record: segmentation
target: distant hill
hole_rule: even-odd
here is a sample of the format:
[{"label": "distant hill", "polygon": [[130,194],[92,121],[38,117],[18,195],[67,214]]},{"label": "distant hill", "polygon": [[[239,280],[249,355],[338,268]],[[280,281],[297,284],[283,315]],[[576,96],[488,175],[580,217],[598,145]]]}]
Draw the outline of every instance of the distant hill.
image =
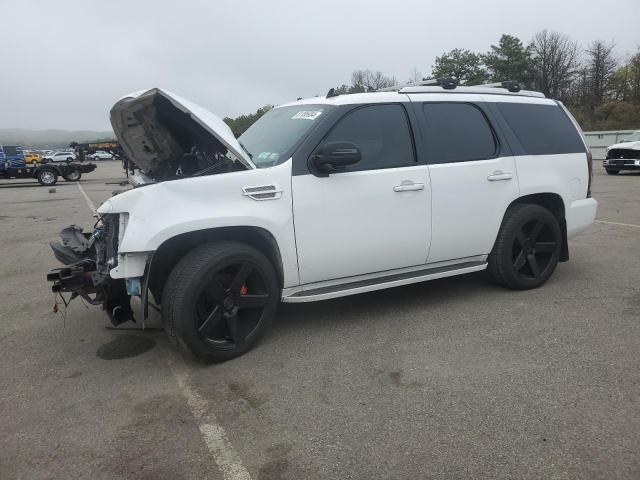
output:
[{"label": "distant hill", "polygon": [[78,131],[56,130],[54,129],[48,130],[6,129],[0,129],[0,144],[14,144],[21,145],[38,149],[49,149],[64,148],[68,147],[71,142],[85,143],[89,142],[111,140],[115,138],[112,131]]}]

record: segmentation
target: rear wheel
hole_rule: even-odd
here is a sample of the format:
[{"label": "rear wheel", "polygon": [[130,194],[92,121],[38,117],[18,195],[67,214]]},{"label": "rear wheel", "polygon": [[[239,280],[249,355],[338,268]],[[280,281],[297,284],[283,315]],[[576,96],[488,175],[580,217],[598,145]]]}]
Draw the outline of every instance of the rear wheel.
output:
[{"label": "rear wheel", "polygon": [[607,174],[612,175],[617,175],[619,172],[619,170],[609,169],[611,168],[606,168],[606,170]]},{"label": "rear wheel", "polygon": [[52,186],[56,184],[58,179],[58,176],[56,172],[49,168],[41,170],[37,175],[37,179],[40,184],[44,186]]},{"label": "rear wheel", "polygon": [[67,181],[79,181],[81,178],[81,173],[79,169],[75,167],[64,172],[63,174],[63,178]]},{"label": "rear wheel", "polygon": [[548,210],[538,205],[528,204],[513,205],[506,213],[497,239],[493,249],[489,256],[488,269],[493,278],[502,285],[514,289],[528,289],[538,287],[547,281],[557,266],[560,254],[562,242],[562,236],[559,224],[555,216]]},{"label": "rear wheel", "polygon": [[248,245],[232,242],[218,242],[201,245],[185,255],[172,270],[164,288],[162,306],[163,320],[168,333],[173,334],[199,358],[209,361],[223,361],[239,356],[250,349],[271,323],[280,299],[280,289],[272,263],[261,253]]}]

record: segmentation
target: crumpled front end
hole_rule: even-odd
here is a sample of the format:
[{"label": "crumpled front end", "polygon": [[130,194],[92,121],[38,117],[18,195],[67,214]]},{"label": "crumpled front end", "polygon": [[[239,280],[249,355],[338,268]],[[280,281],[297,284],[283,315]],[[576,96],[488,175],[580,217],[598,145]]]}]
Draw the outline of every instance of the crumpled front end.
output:
[{"label": "crumpled front end", "polygon": [[91,304],[103,306],[113,324],[117,325],[128,320],[134,320],[130,302],[131,297],[127,289],[127,281],[123,278],[111,278],[110,271],[118,266],[118,246],[120,219],[118,214],[107,214],[100,217],[92,233],[84,232],[81,227],[74,225],[65,228],[60,232],[61,241],[50,242],[54,255],[64,266],[50,271],[47,276],[47,280],[53,282],[52,291],[57,294],[70,293],[70,299],[81,297]]}]

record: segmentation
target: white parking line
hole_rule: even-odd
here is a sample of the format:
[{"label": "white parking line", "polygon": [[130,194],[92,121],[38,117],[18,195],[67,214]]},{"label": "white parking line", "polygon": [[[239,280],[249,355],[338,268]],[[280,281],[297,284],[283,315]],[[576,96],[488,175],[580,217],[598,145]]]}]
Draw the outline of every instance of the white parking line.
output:
[{"label": "white parking line", "polygon": [[184,363],[171,352],[167,352],[169,366],[192,413],[199,423],[199,429],[209,450],[212,454],[217,465],[220,469],[225,480],[251,480],[249,473],[242,463],[239,456],[229,441],[223,428],[218,422],[215,415],[211,412],[207,401],[187,384],[187,376]]},{"label": "white parking line", "polygon": [[94,204],[87,194],[82,186],[79,182],[75,182],[78,187],[82,195],[83,195],[90,210],[94,213],[96,212],[96,208]]},{"label": "white parking line", "polygon": [[613,222],[597,220],[595,220],[596,223],[600,223],[604,224],[622,226],[636,228],[640,228],[640,225],[630,224]]},{"label": "white parking line", "polygon": [[[170,352],[167,352],[167,360],[171,371],[185,399],[190,410],[198,422],[198,426],[206,444],[222,474],[225,480],[251,480],[250,474],[242,463],[239,456],[229,441],[223,428],[218,422],[215,415],[211,412],[207,401],[193,389],[189,385],[187,381],[188,377],[184,363]],[[95,206],[79,182],[75,182],[84,197],[90,210],[95,213]]]}]

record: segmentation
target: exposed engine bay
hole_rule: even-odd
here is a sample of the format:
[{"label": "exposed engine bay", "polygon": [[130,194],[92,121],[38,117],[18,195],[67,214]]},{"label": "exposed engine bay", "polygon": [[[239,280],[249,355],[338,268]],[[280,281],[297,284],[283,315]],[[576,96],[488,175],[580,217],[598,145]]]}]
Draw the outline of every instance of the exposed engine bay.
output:
[{"label": "exposed engine bay", "polygon": [[155,182],[205,175],[209,175],[247,169],[245,165],[236,159],[223,142],[204,127],[190,112],[186,112],[174,104],[171,98],[158,91],[152,92],[139,97],[120,100],[111,111],[111,120],[117,137],[126,155],[131,158],[144,174]]}]

